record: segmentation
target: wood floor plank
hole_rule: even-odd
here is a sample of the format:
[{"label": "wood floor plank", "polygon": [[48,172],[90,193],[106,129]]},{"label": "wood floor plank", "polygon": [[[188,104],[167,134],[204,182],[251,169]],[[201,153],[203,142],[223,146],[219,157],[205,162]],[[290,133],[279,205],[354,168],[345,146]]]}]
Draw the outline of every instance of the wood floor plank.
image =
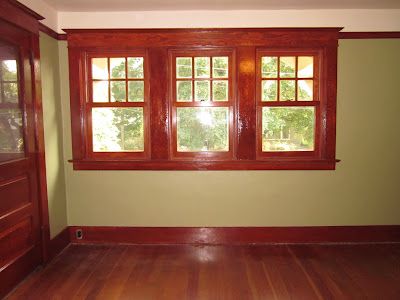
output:
[{"label": "wood floor plank", "polygon": [[400,299],[400,244],[383,244],[349,245],[259,245],[237,246],[147,245],[71,245],[59,256],[48,265],[32,274],[9,295],[6,299],[115,299],[165,300],[174,299],[203,300],[289,299],[375,299],[396,300]]}]

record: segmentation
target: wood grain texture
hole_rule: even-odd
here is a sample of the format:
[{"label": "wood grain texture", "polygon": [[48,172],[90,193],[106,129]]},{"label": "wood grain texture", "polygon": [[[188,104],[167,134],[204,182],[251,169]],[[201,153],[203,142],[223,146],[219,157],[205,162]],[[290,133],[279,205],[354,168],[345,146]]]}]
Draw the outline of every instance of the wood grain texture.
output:
[{"label": "wood grain texture", "polygon": [[[212,28],[202,29],[67,29],[70,71],[70,90],[73,157],[71,161],[75,170],[226,170],[265,170],[270,169],[289,170],[330,170],[335,169],[335,119],[336,97],[336,71],[338,36],[339,28]],[[98,53],[112,51],[131,51],[146,50],[149,63],[150,87],[149,120],[151,159],[141,159],[132,155],[120,158],[114,152],[102,155],[94,154],[87,145],[91,142],[90,117],[85,111],[85,103],[91,100],[87,92],[86,83],[90,76],[88,69],[88,58],[92,52]],[[257,49],[269,50],[284,49],[295,55],[311,49],[316,52],[321,63],[321,76],[314,79],[322,89],[314,94],[321,95],[321,109],[317,110],[316,150],[310,154],[305,151],[289,152],[271,152],[262,157],[256,154],[256,139],[261,137],[261,132],[256,123],[256,85]],[[211,104],[217,106],[229,105],[231,113],[230,128],[230,146],[228,152],[178,152],[176,148],[176,107],[203,105],[202,103],[180,103],[171,101],[175,91],[174,70],[174,57],[179,54],[202,55],[213,52],[220,53],[229,49],[230,73],[232,102]],[[306,105],[299,102],[292,105]]]},{"label": "wood grain texture", "polygon": [[[74,243],[121,243],[144,244],[222,244],[232,245],[236,244],[289,243],[338,243],[351,242],[355,243],[372,242],[400,242],[400,226],[343,226],[297,227],[110,227],[70,226],[70,240]],[[83,229],[83,239],[76,239],[75,234],[77,229]]]},{"label": "wood grain texture", "polygon": [[45,268],[31,275],[5,299],[175,299],[349,299],[381,299],[394,300],[400,298],[400,267],[400,244],[369,244],[367,245],[263,245],[241,246],[202,246],[176,245],[172,246],[96,245],[71,245],[59,256]]}]

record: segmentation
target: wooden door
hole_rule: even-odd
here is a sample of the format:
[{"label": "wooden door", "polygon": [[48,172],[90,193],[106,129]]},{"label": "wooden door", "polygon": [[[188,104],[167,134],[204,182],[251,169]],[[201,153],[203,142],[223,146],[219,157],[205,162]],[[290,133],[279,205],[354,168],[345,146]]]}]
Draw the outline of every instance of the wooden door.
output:
[{"label": "wooden door", "polygon": [[40,189],[39,184],[37,136],[35,113],[35,90],[34,53],[32,49],[32,33],[0,19],[0,298],[37,266],[42,262],[42,245],[40,211]]}]

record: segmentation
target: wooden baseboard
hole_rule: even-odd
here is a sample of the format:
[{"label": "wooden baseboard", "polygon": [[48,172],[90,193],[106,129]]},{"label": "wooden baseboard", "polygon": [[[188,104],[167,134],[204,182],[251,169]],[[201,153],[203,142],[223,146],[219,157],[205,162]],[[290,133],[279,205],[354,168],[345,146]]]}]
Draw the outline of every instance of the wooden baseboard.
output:
[{"label": "wooden baseboard", "polygon": [[60,252],[70,244],[70,231],[69,227],[67,227],[52,239],[50,241],[48,254],[49,252],[49,261],[59,254]]},{"label": "wooden baseboard", "polygon": [[[400,225],[390,226],[329,226],[307,227],[120,227],[74,226],[69,227],[71,243],[119,243],[142,244],[226,244],[228,245],[245,244],[282,243],[359,243],[392,242],[400,242]],[[75,234],[78,229],[82,229],[82,239],[77,239]]]}]

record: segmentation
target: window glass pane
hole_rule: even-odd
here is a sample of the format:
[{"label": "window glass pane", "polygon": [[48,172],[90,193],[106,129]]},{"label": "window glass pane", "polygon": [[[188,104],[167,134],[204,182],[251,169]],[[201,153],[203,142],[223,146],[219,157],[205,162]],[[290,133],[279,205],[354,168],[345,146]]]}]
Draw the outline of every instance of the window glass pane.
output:
[{"label": "window glass pane", "polygon": [[295,74],[295,69],[296,61],[295,57],[280,57],[280,77],[283,78],[294,78],[296,73]]},{"label": "window glass pane", "polygon": [[198,78],[210,78],[210,57],[196,57],[194,58],[195,68],[195,77]]},{"label": "window glass pane", "polygon": [[23,125],[22,113],[21,113],[20,109],[8,109],[0,108],[0,162],[18,158],[24,157]]},{"label": "window glass pane", "polygon": [[126,100],[126,85],[125,81],[112,81],[111,84],[111,102],[125,102]]},{"label": "window glass pane", "polygon": [[16,81],[18,80],[17,71],[17,61],[15,60],[2,60],[1,67],[2,68],[1,72],[3,79],[3,81]]},{"label": "window glass pane", "polygon": [[198,101],[209,101],[210,99],[210,81],[206,80],[202,80],[204,81],[195,81],[195,100]]},{"label": "window glass pane", "polygon": [[143,107],[128,108],[105,108],[92,108],[92,115],[93,139],[93,152],[139,152],[144,151],[144,126]]},{"label": "window glass pane", "polygon": [[128,101],[131,102],[143,102],[144,100],[144,81],[129,81],[128,88],[128,92],[129,96]]},{"label": "window glass pane", "polygon": [[312,78],[313,76],[313,57],[300,57],[302,56],[298,57],[298,77],[301,78]]},{"label": "window glass pane", "polygon": [[262,101],[277,101],[277,80],[263,80],[262,83]]},{"label": "window glass pane", "polygon": [[314,107],[262,107],[262,151],[310,151],[314,150],[315,115],[315,111]]},{"label": "window glass pane", "polygon": [[277,78],[278,61],[277,57],[262,57],[262,77],[265,78]]},{"label": "window glass pane", "polygon": [[18,103],[18,83],[14,82],[16,83],[3,83],[3,93],[4,97],[3,102],[10,103]]},{"label": "window glass pane", "polygon": [[226,107],[219,107],[207,108],[198,107],[194,108],[177,108],[177,151],[182,152],[220,151],[229,151],[229,109]]},{"label": "window glass pane", "polygon": [[127,58],[128,64],[128,78],[144,78],[144,69],[143,65],[144,61],[143,57],[129,57]]},{"label": "window glass pane", "polygon": [[213,57],[213,77],[216,78],[228,78],[228,57]]},{"label": "window glass pane", "polygon": [[108,88],[109,82],[107,81],[94,81],[93,84],[93,102],[108,102]]},{"label": "window glass pane", "polygon": [[179,102],[183,102],[192,101],[192,81],[177,81],[177,99],[175,99]]},{"label": "window glass pane", "polygon": [[92,58],[92,78],[95,79],[108,79],[108,62],[107,58]]},{"label": "window glass pane", "polygon": [[282,101],[286,101],[295,100],[295,80],[281,80],[280,83],[280,100]]},{"label": "window glass pane", "polygon": [[177,57],[176,60],[176,77],[179,78],[192,78],[192,58],[190,57]]},{"label": "window glass pane", "polygon": [[217,80],[213,81],[213,101],[228,101],[228,81],[226,80]]},{"label": "window glass pane", "polygon": [[125,67],[126,69],[125,62],[125,58],[110,58],[110,62],[111,78],[125,78],[126,76],[126,72]]},{"label": "window glass pane", "polygon": [[313,80],[299,80],[298,83],[298,100],[308,101],[312,101],[313,99]]}]

